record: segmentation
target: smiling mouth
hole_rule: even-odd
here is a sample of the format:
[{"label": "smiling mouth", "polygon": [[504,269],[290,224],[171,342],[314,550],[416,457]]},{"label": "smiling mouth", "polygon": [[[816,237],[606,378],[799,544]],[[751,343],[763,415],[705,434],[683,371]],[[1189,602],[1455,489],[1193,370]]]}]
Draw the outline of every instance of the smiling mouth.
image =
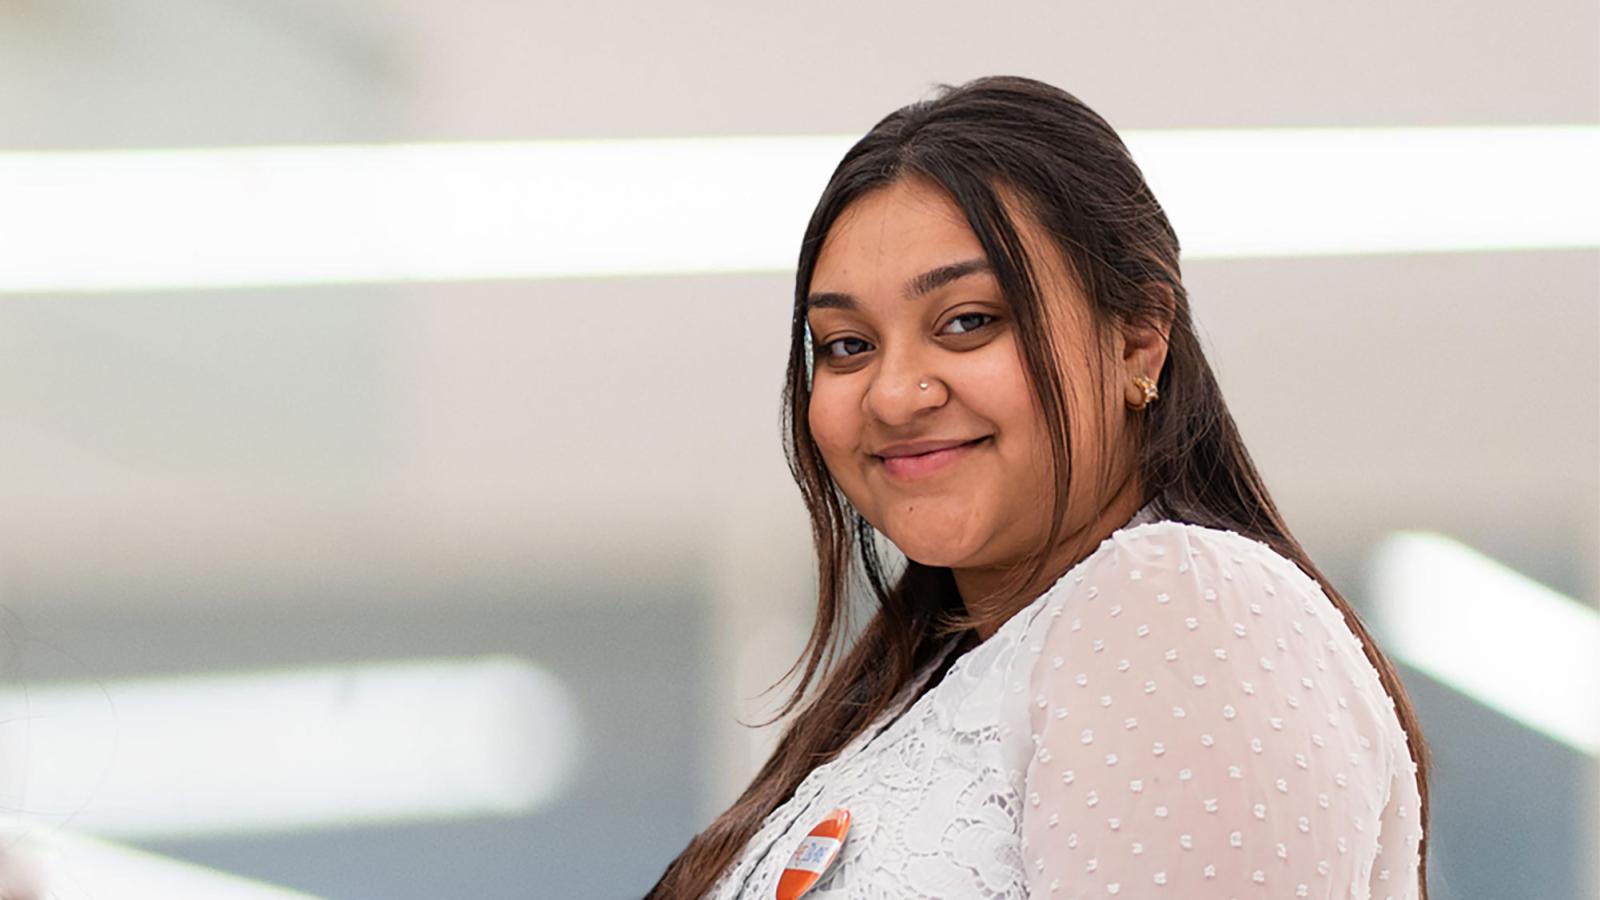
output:
[{"label": "smiling mouth", "polygon": [[886,473],[897,480],[913,480],[930,476],[946,469],[992,439],[992,435],[958,445],[926,453],[903,456],[879,458]]}]

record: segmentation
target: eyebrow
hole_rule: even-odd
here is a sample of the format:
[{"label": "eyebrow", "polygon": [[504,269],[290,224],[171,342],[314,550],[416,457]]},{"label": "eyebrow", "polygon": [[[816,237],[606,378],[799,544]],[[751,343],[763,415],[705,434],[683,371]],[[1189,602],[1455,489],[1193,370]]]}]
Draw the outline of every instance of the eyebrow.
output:
[{"label": "eyebrow", "polygon": [[[908,299],[915,299],[962,278],[979,273],[992,273],[992,268],[985,258],[974,258],[937,267],[910,279],[904,289],[904,296]],[[855,310],[860,306],[852,294],[838,292],[820,292],[809,295],[806,304],[808,310],[830,308]]]}]

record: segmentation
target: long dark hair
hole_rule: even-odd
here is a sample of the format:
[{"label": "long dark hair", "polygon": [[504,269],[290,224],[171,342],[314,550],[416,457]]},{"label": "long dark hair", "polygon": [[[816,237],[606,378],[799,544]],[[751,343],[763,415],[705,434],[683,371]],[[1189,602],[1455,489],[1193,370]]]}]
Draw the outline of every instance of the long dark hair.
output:
[{"label": "long dark hair", "polygon": [[[1059,535],[1068,498],[1070,429],[1064,378],[1050,336],[1037,276],[1006,202],[1013,198],[1053,239],[1092,309],[1094,329],[1168,322],[1168,351],[1157,381],[1159,400],[1134,418],[1135,466],[1145,497],[1160,517],[1239,533],[1267,544],[1317,581],[1365,648],[1406,732],[1421,798],[1420,892],[1426,900],[1429,752],[1401,680],[1354,611],[1291,535],[1241,439],[1195,333],[1179,266],[1179,240],[1137,166],[1113,128],[1074,95],[1032,79],[998,76],[940,88],[935,98],[910,104],[886,116],[846,153],[825,189],[806,228],[799,255],[783,410],[785,453],[810,515],[818,563],[818,607],[809,642],[785,679],[804,663],[803,674],[772,722],[799,706],[815,679],[820,687],[784,731],[773,753],[741,796],[671,863],[649,898],[702,897],[763,822],[814,767],[831,759],[878,717],[922,669],[942,653],[972,644],[976,628],[994,629],[1033,598],[978,616],[968,615],[949,569],[908,561],[892,582],[877,551],[874,529],[842,497],[810,432],[806,298],[823,241],[840,213],[863,195],[909,177],[923,178],[945,190],[963,212],[993,268],[1013,317],[1025,364],[1051,439],[1054,463],[1054,525],[1017,584],[1035,584]],[[849,647],[849,588],[858,570],[876,600],[876,611]]]}]

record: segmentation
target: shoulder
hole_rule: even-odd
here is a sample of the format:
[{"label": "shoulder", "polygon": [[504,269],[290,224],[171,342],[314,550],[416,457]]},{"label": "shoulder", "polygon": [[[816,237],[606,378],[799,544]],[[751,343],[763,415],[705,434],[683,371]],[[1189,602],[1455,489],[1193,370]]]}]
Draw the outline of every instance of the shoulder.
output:
[{"label": "shoulder", "polygon": [[1180,546],[1196,551],[1209,550],[1237,554],[1264,554],[1279,560],[1288,561],[1260,540],[1234,531],[1174,520],[1163,520],[1127,527],[1112,533],[1111,539],[1120,548],[1150,547],[1155,549],[1157,556],[1163,555],[1158,551]]},{"label": "shoulder", "polygon": [[1319,584],[1294,561],[1257,539],[1227,530],[1168,520],[1119,529],[1047,591],[1030,626],[1029,648],[1047,656],[1077,656],[1092,665],[1114,665],[1126,673],[1140,656],[1165,664],[1203,652],[1213,669],[1259,668],[1267,678],[1286,655],[1308,654],[1320,667],[1330,658],[1346,659],[1357,669],[1365,658],[1343,615]]},{"label": "shoulder", "polygon": [[1052,585],[1033,605],[1024,640],[1037,650],[1043,642],[1069,642],[1090,639],[1088,627],[1098,622],[1120,632],[1126,622],[1138,626],[1137,636],[1143,638],[1153,631],[1172,633],[1175,623],[1181,632],[1232,626],[1244,610],[1279,607],[1296,598],[1302,607],[1316,607],[1309,599],[1321,587],[1290,560],[1258,540],[1235,532],[1172,519],[1119,528]]},{"label": "shoulder", "polygon": [[1274,746],[1293,747],[1286,758],[1311,750],[1354,767],[1371,758],[1381,771],[1393,714],[1377,673],[1341,613],[1316,580],[1262,542],[1238,533],[1166,520],[1119,530],[1079,565],[1042,610],[1021,663],[1028,673],[1032,733],[1040,735],[1048,717],[1073,718],[1084,744],[1105,742],[1113,732],[1125,743],[1156,721],[1169,733],[1191,728],[1200,753],[1231,740],[1237,766]]},{"label": "shoulder", "polygon": [[1186,694],[1208,702],[1225,721],[1257,714],[1266,730],[1279,731],[1299,722],[1312,744],[1335,743],[1333,724],[1323,736],[1317,723],[1351,722],[1349,752],[1367,753],[1394,714],[1380,677],[1341,611],[1314,578],[1265,543],[1231,531],[1164,520],[1118,530],[1055,587],[1029,638],[1032,657],[1024,659],[1036,697],[1062,690],[1083,691],[1105,706],[1131,687],[1153,698]]},{"label": "shoulder", "polygon": [[[1376,675],[1322,587],[1290,559],[1255,539],[1231,531],[1163,520],[1119,529],[1053,587],[1020,665],[1013,719],[1022,738],[1021,831],[1035,893],[1072,879],[1095,894],[1155,878],[1178,896],[1227,896],[1274,883],[1300,894],[1327,878],[1363,883],[1376,850],[1382,811],[1390,792],[1395,735]],[[1395,817],[1401,805],[1418,809],[1416,797],[1401,795]]]},{"label": "shoulder", "polygon": [[1273,593],[1286,584],[1300,592],[1321,588],[1293,561],[1259,540],[1234,531],[1165,519],[1117,530],[1056,585],[1068,592],[1080,586],[1093,585],[1095,594],[1108,590],[1138,590],[1141,582],[1147,585],[1159,580],[1200,587],[1212,579],[1237,593],[1258,590]]}]

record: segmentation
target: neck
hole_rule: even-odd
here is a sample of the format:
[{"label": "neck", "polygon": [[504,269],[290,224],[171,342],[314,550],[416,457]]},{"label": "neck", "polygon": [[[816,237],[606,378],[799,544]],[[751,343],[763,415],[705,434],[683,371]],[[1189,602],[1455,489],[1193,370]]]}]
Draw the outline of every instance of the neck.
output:
[{"label": "neck", "polygon": [[[1006,585],[1024,563],[1016,562],[993,566],[953,569],[952,573],[968,615],[985,617],[994,622],[1003,621],[1030,602],[1090,553],[1140,510],[1143,493],[1140,480],[1131,472],[1111,499],[1091,521],[1060,537],[1039,577],[1020,590],[1008,591]],[[976,629],[979,639],[987,641],[999,625],[985,625]]]}]

